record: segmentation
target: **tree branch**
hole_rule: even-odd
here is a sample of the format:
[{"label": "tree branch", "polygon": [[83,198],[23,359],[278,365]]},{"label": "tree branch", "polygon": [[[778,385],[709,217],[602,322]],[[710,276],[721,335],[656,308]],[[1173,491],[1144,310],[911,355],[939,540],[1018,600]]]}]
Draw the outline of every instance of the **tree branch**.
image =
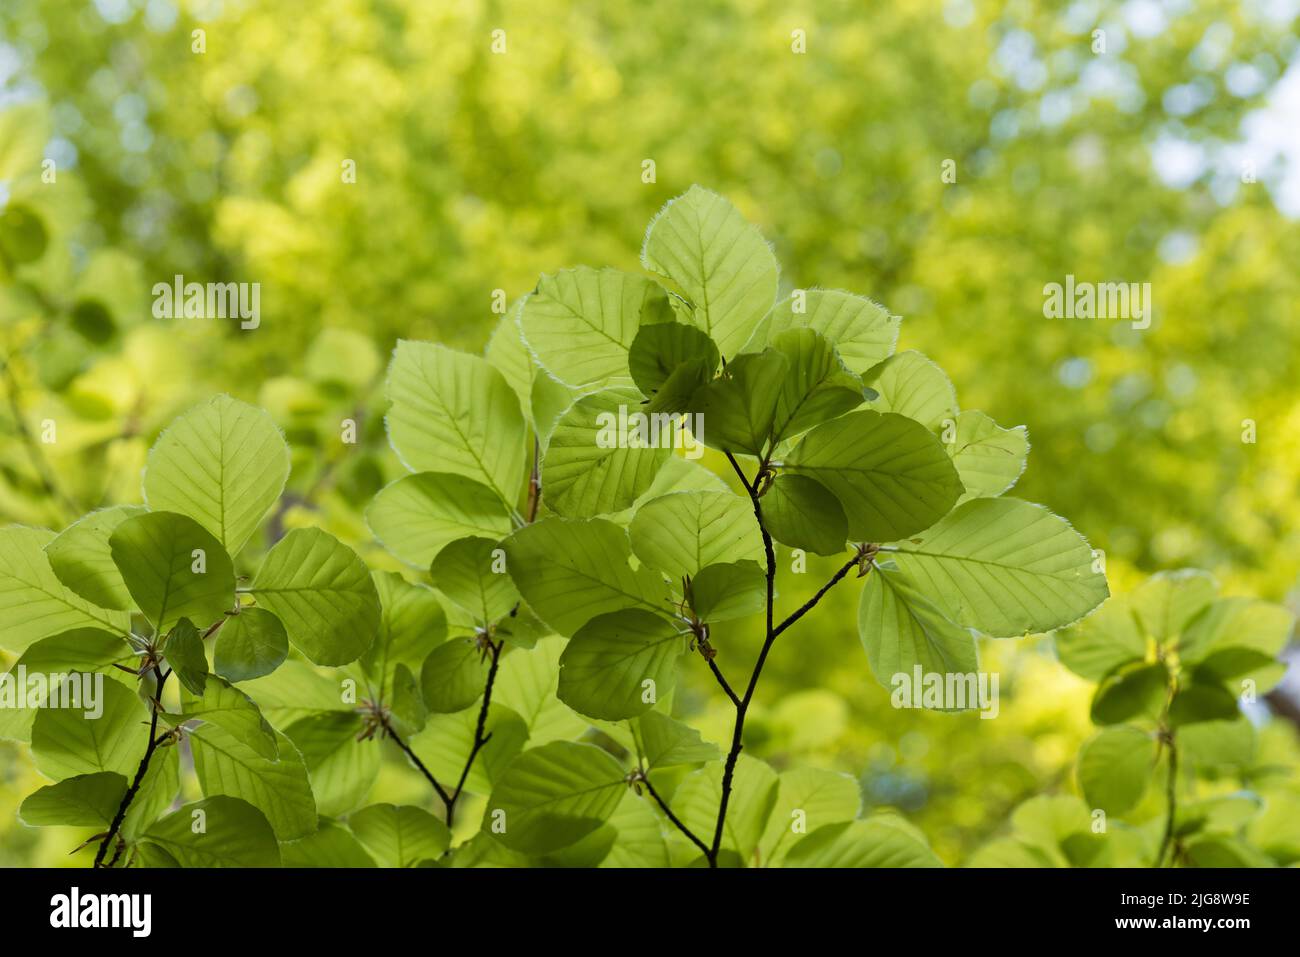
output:
[{"label": "tree branch", "polygon": [[639,774],[638,781],[644,784],[648,792],[656,802],[673,825],[704,853],[706,859],[712,863],[714,855],[710,848],[691,831],[674,813],[668,805],[655,790],[650,782],[647,773],[642,770]]},{"label": "tree branch", "polygon": [[[103,866],[108,847],[120,829],[129,808],[147,772],[151,759],[157,748],[166,735],[161,736],[157,735],[158,716],[162,709],[161,702],[164,684],[171,671],[163,672],[159,664],[155,664],[153,668],[157,683],[156,688],[156,696],[153,700],[148,742],[146,749],[133,780],[123,797],[96,854],[93,867],[98,868]],[[118,855],[114,854],[114,863]]]},{"label": "tree branch", "polygon": [[861,563],[862,559],[861,553],[857,553],[833,575],[831,579],[810,599],[775,628],[774,637],[778,636],[816,606],[821,599],[830,589],[845,577],[850,570]]},{"label": "tree branch", "polygon": [[451,799],[446,791],[406,742],[403,741],[393,728],[386,714],[380,720],[387,735],[393,739],[398,746],[402,750],[421,773],[425,776],[445,805],[451,804]]},{"label": "tree branch", "polygon": [[469,755],[459,777],[456,787],[446,804],[446,824],[450,830],[453,824],[455,803],[462,792],[470,770],[479,752],[489,741],[491,734],[485,732],[494,684],[497,675],[501,652],[504,645],[504,639],[495,644],[488,638],[487,643],[490,650],[491,662],[476,726],[474,741]]}]

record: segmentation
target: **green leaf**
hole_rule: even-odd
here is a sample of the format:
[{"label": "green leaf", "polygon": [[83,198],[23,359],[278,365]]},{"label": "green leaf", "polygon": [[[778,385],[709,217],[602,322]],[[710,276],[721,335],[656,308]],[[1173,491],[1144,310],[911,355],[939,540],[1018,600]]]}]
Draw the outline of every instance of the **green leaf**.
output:
[{"label": "green leaf", "polygon": [[430,711],[437,713],[453,713],[469,707],[483,694],[486,681],[487,665],[483,655],[471,639],[452,639],[434,649],[425,660],[421,673],[421,687],[425,704]]},{"label": "green leaf", "polygon": [[1247,768],[1254,762],[1257,748],[1257,734],[1249,719],[1239,713],[1231,720],[1201,722],[1183,727],[1179,730],[1177,738],[1181,754],[1187,764],[1211,771],[1223,768]]},{"label": "green leaf", "polygon": [[775,540],[789,546],[822,555],[833,555],[843,552],[848,535],[848,522],[839,500],[822,484],[804,475],[794,474],[779,474],[762,499],[761,508],[768,531]]},{"label": "green leaf", "polygon": [[196,693],[187,686],[188,694],[182,692],[181,699],[182,713],[163,716],[169,724],[176,725],[195,719],[220,727],[225,732],[264,758],[274,760],[278,754],[276,734],[250,696],[217,676],[210,676],[202,691]]},{"label": "green leaf", "polygon": [[939,432],[947,421],[955,421],[957,417],[957,400],[952,384],[942,369],[921,353],[914,351],[906,351],[892,356],[864,374],[863,382],[880,394],[870,403],[875,411],[898,413],[919,422],[932,432]]},{"label": "green leaf", "polygon": [[96,700],[85,697],[74,707],[42,707],[36,713],[32,728],[31,747],[37,768],[49,778],[56,780],[105,770],[133,777],[145,749],[148,730],[145,711],[138,697],[121,683],[101,677],[102,686],[95,691]]},{"label": "green leaf", "polygon": [[399,479],[382,489],[366,510],[367,525],[388,551],[409,564],[426,569],[441,549],[451,542],[469,536],[500,538],[511,530],[509,511],[496,492],[481,483],[460,475],[437,472],[422,472]]},{"label": "green leaf", "polygon": [[542,276],[534,292],[525,298],[518,314],[523,337],[542,366],[563,383],[574,388],[600,387],[616,381],[627,381],[629,374],[629,352],[640,327],[672,318],[666,292],[655,283],[643,277],[608,268],[599,270],[582,267]]},{"label": "green leaf", "polygon": [[400,663],[415,671],[421,667],[430,650],[444,641],[447,634],[446,615],[436,593],[427,586],[407,582],[402,576],[391,572],[374,572],[372,576],[381,604],[380,628],[374,642],[360,660],[367,675],[384,685],[393,669]]},{"label": "green leaf", "polygon": [[420,685],[410,668],[404,664],[398,664],[394,670],[391,683],[391,687],[386,700],[393,723],[398,733],[407,736],[422,729],[428,717],[428,709],[424,702]]},{"label": "green leaf", "polygon": [[168,511],[187,515],[218,539],[231,556],[239,552],[283,491],[290,471],[290,452],[281,433],[267,412],[222,394],[176,418],[159,437],[148,456],[143,485],[145,499],[151,511]]},{"label": "green leaf", "polygon": [[796,291],[773,308],[766,330],[767,335],[760,343],[752,342],[746,348],[760,348],[788,329],[809,328],[819,333],[832,343],[848,369],[860,376],[892,355],[897,341],[900,321],[898,317],[890,315],[884,307],[868,299],[837,290],[810,289]]},{"label": "green leaf", "polygon": [[114,772],[98,772],[68,778],[40,789],[27,796],[18,811],[20,819],[29,826],[91,826],[108,828],[127,790],[127,780],[124,775]]},{"label": "green leaf", "polygon": [[579,713],[598,719],[616,720],[633,717],[649,710],[673,689],[677,662],[685,648],[685,639],[676,625],[655,614],[637,609],[627,609],[598,616],[587,623],[575,633],[561,657],[558,691],[559,698]]},{"label": "green leaf", "polygon": [[1229,646],[1249,647],[1277,658],[1286,645],[1295,627],[1295,616],[1283,606],[1248,598],[1228,598],[1215,601],[1189,621],[1178,644],[1180,659],[1184,664],[1194,664],[1218,648]]},{"label": "green leaf", "polygon": [[131,606],[131,597],[111,556],[109,537],[123,521],[146,512],[142,506],[117,506],[92,512],[68,527],[45,546],[45,552],[53,572],[68,589],[95,605],[113,610],[128,610]]},{"label": "green leaf", "polygon": [[350,831],[341,825],[331,821],[322,820],[317,831],[300,840],[281,844],[282,866],[286,868],[372,868],[376,866],[375,861]]},{"label": "green leaf", "polygon": [[1169,681],[1168,671],[1163,661],[1150,664],[1126,665],[1104,679],[1095,692],[1091,707],[1091,717],[1094,723],[1101,725],[1119,724],[1140,718],[1155,719],[1163,709]]},{"label": "green leaf", "polygon": [[1218,684],[1205,684],[1194,681],[1178,686],[1169,709],[1169,723],[1172,728],[1203,722],[1231,720],[1239,714],[1236,696]]},{"label": "green leaf", "polygon": [[163,647],[167,665],[175,672],[180,683],[193,694],[202,696],[209,673],[207,659],[202,638],[189,618],[182,618],[166,637]]},{"label": "green leaf", "polygon": [[814,429],[796,446],[784,464],[788,471],[814,479],[835,494],[844,507],[852,540],[877,542],[896,540],[928,528],[950,510],[963,490],[954,467],[937,438],[917,422],[897,414],[863,410],[850,413]]},{"label": "green leaf", "polygon": [[772,341],[772,348],[787,358],[787,372],[777,397],[772,429],[774,444],[795,436],[839,416],[861,405],[864,399],[862,380],[846,368],[831,343],[818,332],[807,328],[793,328],[776,335]]},{"label": "green leaf", "polygon": [[108,671],[113,662],[138,667],[138,662],[126,641],[120,636],[92,628],[80,628],[33,643],[9,670],[0,687],[0,737],[30,742],[32,724],[36,712],[45,702],[43,695],[37,701],[29,695],[25,701],[11,696],[20,686],[20,675],[32,676],[36,674],[49,675],[71,672],[105,672],[105,676],[119,682],[135,680],[118,672]]},{"label": "green leaf", "polygon": [[665,609],[666,589],[658,574],[644,567],[633,570],[629,562],[631,551],[625,531],[602,518],[585,521],[547,519],[517,530],[503,542],[511,574],[521,594],[541,619],[560,635],[570,635],[595,616],[624,608]]},{"label": "green leaf", "polygon": [[1005,430],[983,412],[964,411],[956,415],[954,437],[948,448],[965,490],[958,503],[977,497],[995,497],[1009,490],[1018,480],[1024,470],[1029,450],[1027,432],[1024,425]]},{"label": "green leaf", "polygon": [[1198,569],[1183,569],[1171,572],[1160,572],[1150,577],[1135,589],[1130,596],[1132,612],[1140,626],[1162,646],[1168,646],[1177,639],[1192,620],[1216,598],[1219,586],[1213,576]]},{"label": "green leaf", "polygon": [[49,531],[18,526],[0,527],[0,647],[20,653],[36,641],[78,628],[99,627],[124,636],[129,630],[129,616],[124,612],[101,609],[89,603],[64,586],[54,573],[44,549],[54,537]]},{"label": "green leaf", "polygon": [[196,775],[204,796],[225,795],[249,803],[263,814],[279,840],[294,840],[310,834],[317,826],[316,806],[303,760],[293,743],[282,734],[277,734],[278,760],[269,760],[217,724],[205,723],[189,734]]},{"label": "green leaf", "polygon": [[648,797],[641,797],[630,791],[625,793],[617,808],[604,827],[614,830],[617,839],[598,866],[605,868],[664,868],[670,866],[667,845],[658,815]]},{"label": "green leaf", "polygon": [[730,492],[673,492],[647,503],[638,509],[629,529],[633,551],[642,562],[675,580],[685,575],[694,576],[704,567],[718,563],[751,560],[765,562],[765,554],[760,531],[750,502]]},{"label": "green leaf", "polygon": [[725,367],[722,376],[698,389],[690,399],[690,410],[694,415],[694,422],[703,426],[695,439],[719,450],[761,455],[768,445],[774,430],[777,408],[790,367],[790,361],[786,355],[773,349],[741,355]]},{"label": "green leaf", "polygon": [[647,771],[674,766],[705,763],[717,760],[722,756],[716,744],[703,741],[697,730],[658,711],[648,711],[632,722],[631,726]]},{"label": "green leaf", "polygon": [[1241,840],[1225,837],[1212,837],[1189,843],[1184,852],[1187,863],[1190,867],[1207,868],[1255,868],[1272,866],[1273,862],[1262,852]]},{"label": "green leaf", "polygon": [[861,789],[857,780],[850,775],[823,769],[807,767],[780,772],[778,796],[762,839],[759,852],[760,860],[767,866],[779,866],[790,848],[803,836],[827,825],[855,820],[861,809]]},{"label": "green leaf", "polygon": [[[747,866],[756,863],[755,855],[778,795],[778,777],[776,772],[766,763],[742,753],[736,765],[724,829],[722,847],[736,853]],[[675,812],[692,831],[706,841],[713,835],[721,796],[722,764],[706,766],[686,776],[670,802]]]},{"label": "green leaf", "polygon": [[168,631],[183,618],[199,621],[206,625],[219,619],[234,603],[235,578],[232,561],[220,542],[193,519],[172,512],[150,512],[127,519],[117,526],[109,541],[112,556],[136,605],[160,633]]},{"label": "green leaf", "polygon": [[1109,815],[1122,815],[1138,803],[1147,789],[1157,754],[1157,743],[1154,736],[1136,728],[1122,726],[1105,729],[1083,745],[1079,755],[1077,773],[1080,786],[1090,807],[1103,809]]},{"label": "green leaf", "polygon": [[693,393],[712,378],[718,367],[720,356],[716,345],[700,329],[678,322],[662,322],[639,329],[628,354],[629,372],[638,389],[650,400],[645,407],[645,412],[687,412]]},{"label": "green leaf", "polygon": [[576,738],[586,731],[590,723],[578,715],[557,697],[561,657],[568,643],[563,637],[553,636],[540,639],[533,650],[513,650],[504,656],[500,665],[495,685],[493,700],[515,711],[526,723],[528,742],[535,747],[552,741]]},{"label": "green leaf", "polygon": [[1225,685],[1234,684],[1244,691],[1247,682],[1254,684],[1254,693],[1268,693],[1286,674],[1287,664],[1264,652],[1251,648],[1227,645],[1215,648],[1191,669],[1193,678],[1196,683]]},{"label": "green leaf", "polygon": [[317,713],[294,722],[284,732],[298,750],[305,765],[319,815],[336,816],[350,812],[364,803],[378,776],[382,760],[382,752],[375,742],[357,740],[364,726],[359,714],[338,711]]},{"label": "green leaf", "polygon": [[413,472],[432,470],[463,475],[492,488],[509,507],[515,503],[526,475],[525,424],[518,400],[503,376],[483,359],[430,343],[399,340],[388,372],[387,395],[392,404],[386,418],[389,440],[402,462]]},{"label": "green leaf", "polygon": [[277,618],[267,610],[255,607],[246,607],[226,619],[217,635],[214,657],[215,672],[232,681],[243,681],[263,676],[272,672],[286,659],[288,651],[288,639],[283,626]]},{"label": "green leaf", "polygon": [[813,832],[793,846],[785,858],[785,866],[804,868],[905,868],[942,867],[942,861],[912,832],[883,817],[828,825]]},{"label": "green leaf", "polygon": [[446,825],[428,812],[418,807],[375,804],[354,813],[347,819],[348,826],[373,857],[378,866],[393,868],[412,867],[425,860],[436,860],[449,848],[451,834]]},{"label": "green leaf", "polygon": [[585,517],[624,510],[651,487],[655,477],[679,442],[676,424],[666,412],[651,417],[642,412],[639,397],[634,391],[613,389],[581,397],[558,419],[542,462],[541,478],[547,504],[560,514],[573,517]]},{"label": "green leaf", "polygon": [[496,784],[485,809],[483,827],[509,849],[528,854],[544,854],[570,846],[601,826],[611,816],[626,791],[625,772],[614,758],[594,745],[554,742],[519,754]]},{"label": "green leaf", "polygon": [[355,660],[370,646],[379,626],[380,610],[376,589],[364,564],[353,551],[331,535],[318,529],[292,529],[273,547],[264,560],[251,589],[258,602],[281,621],[291,643],[318,665],[341,665]]},{"label": "green leaf", "polygon": [[162,815],[172,807],[180,790],[180,767],[179,748],[172,746],[163,746],[156,750],[146,773],[122,823],[121,835],[128,843],[132,843]]},{"label": "green leaf", "polygon": [[766,576],[763,568],[758,562],[747,560],[741,562],[713,564],[702,568],[690,583],[691,606],[697,618],[706,622],[729,620],[756,614],[765,609],[766,591]]},{"label": "green leaf", "polygon": [[774,305],[779,270],[773,252],[757,229],[750,225],[726,199],[698,186],[692,186],[686,193],[668,202],[649,225],[641,258],[643,267],[674,282],[694,305],[693,323],[710,335],[724,356],[736,355]]},{"label": "green leaf", "polygon": [[156,822],[143,836],[144,841],[160,846],[182,867],[279,867],[281,862],[276,836],[265,817],[250,803],[227,796],[214,796],[184,806]]},{"label": "green leaf", "polygon": [[498,620],[509,614],[519,600],[519,593],[507,571],[505,553],[496,539],[473,537],[454,541],[441,550],[431,565],[431,576],[434,585],[449,599],[472,616],[477,623],[484,625]]},{"label": "green leaf", "polygon": [[[907,686],[916,698],[925,701],[922,688],[909,688],[916,680],[915,668],[920,667],[923,682],[934,674],[945,682],[948,675],[973,675],[979,672],[978,650],[971,631],[952,622],[901,572],[877,565],[868,576],[859,602],[858,629],[873,674],[882,686],[893,689],[897,697]],[[964,710],[954,702],[945,700],[943,710]],[[982,701],[965,701],[965,708],[981,707]]]},{"label": "green leaf", "polygon": [[1068,522],[1041,506],[1009,498],[977,499],[964,503],[922,535],[918,544],[903,542],[895,556],[896,563],[924,593],[936,597],[949,618],[994,637],[1012,637],[1059,628],[1081,618],[1108,597],[1105,576],[1095,568],[1091,548]]},{"label": "green leaf", "polygon": [[1054,643],[1061,662],[1078,675],[1092,681],[1098,681],[1121,666],[1144,660],[1147,650],[1147,639],[1138,629],[1128,595],[1113,595],[1097,609],[1079,622],[1054,633]]}]

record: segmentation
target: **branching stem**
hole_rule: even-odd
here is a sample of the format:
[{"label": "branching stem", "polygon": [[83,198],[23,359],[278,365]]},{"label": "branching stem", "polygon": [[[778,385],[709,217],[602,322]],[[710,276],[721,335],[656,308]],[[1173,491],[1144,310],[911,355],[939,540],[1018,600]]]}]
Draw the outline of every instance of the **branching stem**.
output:
[{"label": "branching stem", "polygon": [[[133,780],[124,795],[120,803],[108,830],[98,848],[94,862],[94,868],[102,868],[109,846],[117,835],[132,802],[147,772],[151,760],[159,745],[167,736],[157,734],[158,717],[162,710],[161,701],[165,680],[171,674],[170,670],[163,672],[160,665],[155,664],[153,668],[156,681],[155,697],[153,701],[148,743]],[[114,854],[113,862],[117,861],[118,853]]]}]

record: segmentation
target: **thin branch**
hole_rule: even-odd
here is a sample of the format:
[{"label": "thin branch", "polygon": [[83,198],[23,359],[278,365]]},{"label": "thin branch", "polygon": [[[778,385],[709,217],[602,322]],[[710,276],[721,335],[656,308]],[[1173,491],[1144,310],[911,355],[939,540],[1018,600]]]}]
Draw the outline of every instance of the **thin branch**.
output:
[{"label": "thin branch", "polygon": [[656,802],[673,825],[703,852],[706,858],[712,863],[714,856],[709,847],[692,832],[674,813],[668,805],[655,790],[646,773],[642,770],[639,774],[638,781],[644,785],[651,796]]},{"label": "thin branch", "polygon": [[476,726],[474,740],[471,751],[461,772],[455,789],[446,803],[446,824],[450,830],[453,824],[455,804],[462,792],[469,773],[479,752],[488,742],[492,735],[485,732],[494,684],[497,675],[501,652],[504,645],[504,639],[494,644],[489,638],[487,642],[490,650],[491,662]]},{"label": "thin branch", "polygon": [[[160,665],[155,664],[153,669],[156,680],[156,696],[153,700],[148,743],[146,749],[133,780],[123,797],[96,854],[93,867],[98,868],[103,866],[108,847],[120,829],[130,805],[143,781],[154,753],[166,735],[159,736],[157,732],[158,718],[162,709],[161,702],[164,685],[171,671],[162,672]],[[115,854],[113,862],[119,857]]]},{"label": "thin branch", "polygon": [[860,553],[856,553],[853,557],[835,573],[831,579],[810,599],[775,628],[774,637],[778,636],[816,606],[821,599],[830,589],[845,577],[850,570],[861,563],[862,557]]},{"label": "thin branch", "polygon": [[399,747],[426,778],[446,805],[451,804],[451,798],[427,767],[407,744],[401,738],[392,727],[387,715],[384,715],[381,720],[382,725],[388,736],[392,738]]},{"label": "thin branch", "polygon": [[735,706],[739,707],[740,703],[740,699],[729,684],[714,660],[711,659],[707,662],[711,670],[724,692]]}]

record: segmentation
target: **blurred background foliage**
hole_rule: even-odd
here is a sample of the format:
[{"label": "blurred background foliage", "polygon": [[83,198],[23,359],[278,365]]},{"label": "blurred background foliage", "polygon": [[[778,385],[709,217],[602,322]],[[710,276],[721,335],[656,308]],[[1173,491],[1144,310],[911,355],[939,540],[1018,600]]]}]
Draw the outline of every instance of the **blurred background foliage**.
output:
[{"label": "blurred background foliage", "polygon": [[[394,567],[369,538],[359,507],[398,470],[382,434],[382,371],[396,337],[427,338],[479,351],[495,326],[494,289],[513,302],[544,272],[583,263],[636,270],[642,225],[669,198],[698,182],[731,198],[774,241],[788,287],[823,286],[870,294],[904,317],[901,347],[922,349],[950,372],[964,406],[1028,428],[1033,448],[1018,494],[1061,511],[1105,554],[1115,592],[1157,569],[1194,565],[1213,570],[1228,591],[1297,604],[1300,566],[1300,187],[1300,45],[1297,0],[1048,0],[777,3],[773,0],[540,3],[319,0],[313,4],[158,0],[7,0],[0,9],[0,344],[6,400],[0,412],[0,520],[59,527],[89,507],[138,500],[143,455],[166,420],[217,390],[267,406],[294,445],[293,502],[270,526],[321,523],[358,546],[376,567]],[[947,863],[967,862],[1032,794],[1074,792],[1073,761],[1089,730],[1088,685],[1055,663],[1049,638],[985,644],[986,667],[1003,673],[997,721],[895,710],[869,673],[855,634],[856,588],[841,588],[770,662],[749,747],[778,766],[805,762],[858,774],[869,804],[899,807],[924,829]],[[1070,274],[1082,281],[1151,282],[1156,316],[1144,331],[1126,321],[1043,318],[1043,287]],[[179,274],[193,282],[260,282],[262,324],[153,318],[150,288]],[[22,748],[0,742],[0,864],[68,862],[59,839],[17,825],[12,809],[39,781]],[[1295,728],[1261,708],[1251,764],[1206,788],[1233,788],[1267,771],[1284,807],[1299,808]],[[701,680],[678,703],[718,740],[727,732],[725,703]],[[384,769],[374,800],[425,800],[419,780],[399,759]],[[717,637],[722,656],[752,657],[755,632]],[[1277,838],[1279,863],[1300,859],[1300,833]],[[362,424],[358,446],[339,440],[344,417]]]}]

